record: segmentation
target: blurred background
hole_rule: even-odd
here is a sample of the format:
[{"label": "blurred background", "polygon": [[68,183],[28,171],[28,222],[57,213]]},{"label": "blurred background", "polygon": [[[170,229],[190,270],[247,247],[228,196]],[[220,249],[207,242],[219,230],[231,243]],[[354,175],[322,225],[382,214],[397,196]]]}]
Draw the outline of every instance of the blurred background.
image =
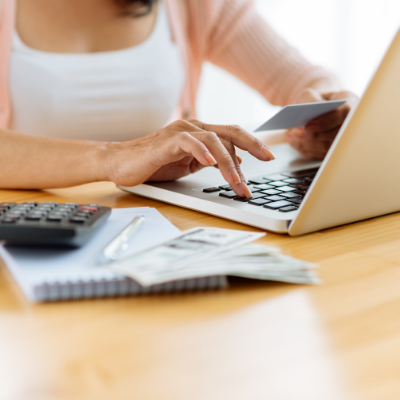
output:
[{"label": "blurred background", "polygon": [[[373,73],[400,25],[400,0],[256,0],[257,9],[272,27],[293,45],[301,51],[304,56],[314,63],[322,66],[336,74],[344,88],[361,96]],[[264,98],[228,73],[210,64],[205,64],[198,101],[199,119],[209,123],[238,124],[252,131],[276,112],[280,108],[269,105]]]}]

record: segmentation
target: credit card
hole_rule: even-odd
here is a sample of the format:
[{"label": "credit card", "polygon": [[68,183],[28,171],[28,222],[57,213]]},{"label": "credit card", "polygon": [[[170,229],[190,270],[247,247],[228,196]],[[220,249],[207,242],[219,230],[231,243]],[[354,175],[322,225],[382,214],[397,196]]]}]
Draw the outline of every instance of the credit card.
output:
[{"label": "credit card", "polygon": [[255,132],[271,130],[287,129],[304,126],[312,120],[337,109],[348,100],[334,100],[332,101],[316,102],[312,103],[298,104],[290,105],[286,106],[265,123],[255,130]]}]

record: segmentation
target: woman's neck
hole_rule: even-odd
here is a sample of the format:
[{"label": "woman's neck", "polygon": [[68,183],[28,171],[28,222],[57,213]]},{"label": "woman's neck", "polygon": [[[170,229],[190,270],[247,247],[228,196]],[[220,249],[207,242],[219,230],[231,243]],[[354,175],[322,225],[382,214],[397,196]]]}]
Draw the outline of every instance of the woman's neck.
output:
[{"label": "woman's neck", "polygon": [[16,25],[18,33],[24,43],[33,48],[42,51],[62,53],[87,53],[118,50],[135,46],[145,41],[152,31],[155,24],[157,13],[157,5],[154,6],[152,12],[145,16],[137,18],[123,15],[121,7],[113,0],[17,0],[17,8]]}]

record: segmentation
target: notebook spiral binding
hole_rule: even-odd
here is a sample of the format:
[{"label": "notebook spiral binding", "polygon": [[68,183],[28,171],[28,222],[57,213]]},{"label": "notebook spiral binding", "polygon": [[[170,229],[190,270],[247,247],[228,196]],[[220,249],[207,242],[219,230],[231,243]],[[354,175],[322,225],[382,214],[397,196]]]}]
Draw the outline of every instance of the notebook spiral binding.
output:
[{"label": "notebook spiral binding", "polygon": [[47,282],[34,286],[33,291],[35,301],[44,302],[66,300],[112,297],[147,294],[155,294],[173,292],[182,292],[218,289],[227,287],[228,284],[226,276],[211,276],[205,277],[187,279],[168,282],[147,287],[142,286],[132,279],[128,278],[119,278],[103,280],[74,281],[58,282]]}]

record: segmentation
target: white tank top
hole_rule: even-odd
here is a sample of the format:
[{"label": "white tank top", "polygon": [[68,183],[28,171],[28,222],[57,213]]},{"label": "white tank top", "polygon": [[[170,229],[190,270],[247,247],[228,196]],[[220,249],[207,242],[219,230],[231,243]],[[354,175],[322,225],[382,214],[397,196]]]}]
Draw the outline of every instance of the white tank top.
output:
[{"label": "white tank top", "polygon": [[28,134],[47,137],[109,141],[121,141],[130,140],[150,133],[166,125],[176,110],[182,96],[185,77],[184,66],[178,47],[172,42],[166,6],[160,1],[156,23],[152,33],[146,41],[132,48],[115,51],[81,54],[70,54],[43,52],[30,48],[23,43],[16,32],[14,32],[10,64],[9,85],[13,112],[11,125],[12,130]]}]

